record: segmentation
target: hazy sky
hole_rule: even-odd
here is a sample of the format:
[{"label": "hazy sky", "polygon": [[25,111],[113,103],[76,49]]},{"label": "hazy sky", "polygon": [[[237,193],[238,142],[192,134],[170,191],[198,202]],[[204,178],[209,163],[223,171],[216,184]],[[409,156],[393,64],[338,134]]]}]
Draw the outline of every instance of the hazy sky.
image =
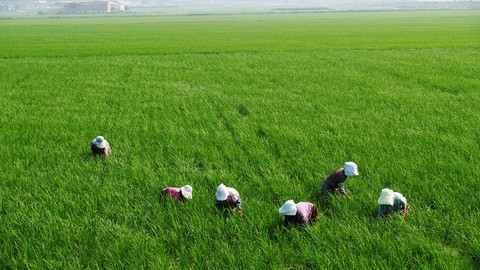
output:
[{"label": "hazy sky", "polygon": [[[244,8],[253,9],[257,8],[268,9],[276,9],[313,8],[338,9],[356,7],[366,7],[368,8],[378,6],[394,8],[399,7],[403,8],[410,7],[414,8],[419,6],[426,7],[430,6],[438,8],[443,5],[447,7],[458,6],[464,5],[468,8],[480,8],[480,0],[391,0],[109,0],[111,1],[118,1],[124,3],[132,8],[142,6],[154,6],[167,8],[178,7],[225,8],[235,9],[236,8]],[[54,3],[63,2],[84,2],[107,1],[107,0],[0,0],[0,11],[7,5],[12,5],[18,8],[38,8],[44,5],[49,5],[54,6]]]}]

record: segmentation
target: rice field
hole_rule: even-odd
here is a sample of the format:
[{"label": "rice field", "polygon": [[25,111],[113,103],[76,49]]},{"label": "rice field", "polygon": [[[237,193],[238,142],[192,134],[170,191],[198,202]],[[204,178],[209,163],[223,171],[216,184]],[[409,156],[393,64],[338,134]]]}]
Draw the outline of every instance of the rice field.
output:
[{"label": "rice field", "polygon": [[[18,18],[0,20],[0,253],[0,269],[365,269],[478,269],[480,265],[480,167],[478,163],[480,156],[480,17],[478,11],[266,14],[218,16],[125,17]],[[315,202],[321,214],[318,222],[310,226],[285,229],[278,209],[287,200]],[[334,197],[326,201],[319,199],[322,180],[346,161],[355,161],[361,174],[345,182],[349,198]],[[410,215],[376,219],[378,195],[384,186],[403,193],[410,204]],[[231,214],[227,219],[215,209],[213,195],[220,182],[239,190],[244,211],[243,219]],[[166,186],[193,185],[193,199],[184,203],[158,200],[158,192]],[[101,134],[111,143],[113,155],[105,160],[90,156],[90,142]]]}]

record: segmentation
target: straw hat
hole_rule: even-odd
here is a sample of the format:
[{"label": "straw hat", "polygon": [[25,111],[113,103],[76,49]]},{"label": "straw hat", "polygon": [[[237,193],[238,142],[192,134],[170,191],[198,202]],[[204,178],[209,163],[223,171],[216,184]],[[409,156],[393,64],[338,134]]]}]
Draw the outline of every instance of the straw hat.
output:
[{"label": "straw hat", "polygon": [[344,165],[344,171],[346,176],[354,176],[359,175],[357,168],[357,165],[353,162],[346,162]]},{"label": "straw hat", "polygon": [[292,216],[296,215],[297,209],[295,202],[293,200],[289,200],[280,208],[279,209],[279,213],[283,215]]},{"label": "straw hat", "polygon": [[104,138],[103,136],[97,136],[92,142],[93,144],[99,148],[105,148],[107,146],[107,142]]},{"label": "straw hat", "polygon": [[181,192],[184,197],[188,199],[192,199],[192,192],[193,190],[191,186],[189,185],[184,185],[186,186],[181,187]]},{"label": "straw hat", "polygon": [[378,200],[378,204],[381,205],[388,205],[393,206],[394,202],[394,194],[393,190],[387,188],[383,188],[385,189],[382,189],[381,194]]},{"label": "straw hat", "polygon": [[228,189],[223,183],[218,186],[215,196],[218,201],[223,201],[227,199],[228,195]]}]

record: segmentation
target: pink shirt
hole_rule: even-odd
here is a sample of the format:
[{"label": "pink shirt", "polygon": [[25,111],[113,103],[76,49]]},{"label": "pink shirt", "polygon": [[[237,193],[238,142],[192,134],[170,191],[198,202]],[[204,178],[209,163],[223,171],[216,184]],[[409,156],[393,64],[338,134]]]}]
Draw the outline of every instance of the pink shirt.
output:
[{"label": "pink shirt", "polygon": [[293,223],[308,224],[313,218],[313,221],[317,219],[318,215],[318,211],[317,207],[313,204],[309,202],[300,202],[296,204],[297,211],[295,216],[285,216],[285,225],[288,226],[292,221]]},{"label": "pink shirt", "polygon": [[315,205],[309,202],[301,202],[296,204],[297,212],[297,217],[299,222],[303,222],[305,223],[309,221],[312,216],[313,213],[317,211],[317,209]]},{"label": "pink shirt", "polygon": [[227,200],[231,200],[233,202],[237,202],[239,200],[240,196],[237,190],[233,188],[229,187],[227,187],[228,191],[228,196]]},{"label": "pink shirt", "polygon": [[[228,206],[233,207],[241,208],[241,201],[239,193],[236,189],[229,187],[227,187],[228,193],[226,201]],[[224,207],[224,204],[216,199],[215,205],[218,207]]]},{"label": "pink shirt", "polygon": [[164,190],[167,196],[171,196],[173,199],[178,200],[176,199],[181,199],[182,195],[181,190],[180,188],[168,187],[169,188],[165,188]]}]

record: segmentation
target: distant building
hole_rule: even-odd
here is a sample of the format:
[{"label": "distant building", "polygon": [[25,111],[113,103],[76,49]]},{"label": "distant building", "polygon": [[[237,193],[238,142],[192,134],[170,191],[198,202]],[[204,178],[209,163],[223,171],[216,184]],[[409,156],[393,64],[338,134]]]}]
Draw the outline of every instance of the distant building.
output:
[{"label": "distant building", "polygon": [[121,11],[125,11],[125,5],[117,2],[106,1],[104,2],[89,2],[67,3],[63,3],[63,9],[65,13],[71,13],[75,14],[82,13],[107,13]]}]

